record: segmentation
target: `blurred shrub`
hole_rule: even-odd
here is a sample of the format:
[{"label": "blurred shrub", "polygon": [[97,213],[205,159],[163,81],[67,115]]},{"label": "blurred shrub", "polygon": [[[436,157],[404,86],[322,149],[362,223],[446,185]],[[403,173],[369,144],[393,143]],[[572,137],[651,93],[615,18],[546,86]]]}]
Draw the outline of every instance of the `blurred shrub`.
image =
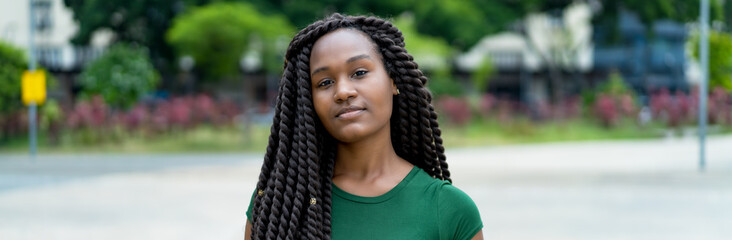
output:
[{"label": "blurred shrub", "polygon": [[649,104],[653,118],[667,124],[671,126],[678,126],[679,120],[679,107],[674,100],[670,93],[668,89],[664,88],[651,95],[650,99]]},{"label": "blurred shrub", "polygon": [[40,109],[40,127],[41,131],[45,132],[48,138],[49,144],[54,146],[58,144],[59,140],[59,135],[63,118],[63,112],[59,104],[55,99],[48,99]]},{"label": "blurred shrub", "polygon": [[[668,127],[679,127],[685,125],[693,124],[697,121],[699,98],[698,89],[694,88],[689,95],[678,90],[675,94],[671,94],[667,89],[662,89],[656,92],[651,95],[649,105],[653,119],[664,124]],[[710,124],[714,124],[732,126],[732,97],[723,87],[719,86],[713,89],[708,99],[707,117]]]},{"label": "blurred shrub", "polygon": [[461,83],[454,79],[450,75],[450,70],[445,68],[446,69],[437,69],[431,72],[427,85],[428,89],[437,100],[443,96],[450,96],[455,97],[464,95],[465,91]]},{"label": "blurred shrub", "polygon": [[[728,91],[732,90],[732,35],[727,33],[710,30],[709,33],[709,81],[710,91],[716,87],[722,87]],[[695,59],[699,60],[699,33],[692,35],[689,46]]]},{"label": "blurred shrub", "polygon": [[471,77],[471,81],[475,91],[480,93],[487,90],[486,88],[489,82],[488,82],[495,70],[491,58],[485,57],[482,62],[476,70],[472,73]]},{"label": "blurred shrub", "polygon": [[188,130],[206,124],[214,126],[224,126],[234,124],[235,117],[243,112],[234,102],[229,100],[217,101],[207,95],[200,94],[196,96],[176,97],[168,99],[160,99],[150,102],[139,102],[126,111],[109,111],[109,107],[100,96],[95,96],[90,99],[77,102],[74,107],[67,112],[65,122],[66,131],[75,143],[92,144],[118,140],[130,134],[139,134],[149,137],[161,134],[169,134],[183,130]]},{"label": "blurred shrub", "polygon": [[479,101],[478,106],[478,111],[481,115],[483,118],[487,118],[493,115],[494,110],[497,104],[497,100],[496,97],[491,94],[485,93],[487,94],[483,94]]},{"label": "blurred shrub", "polygon": [[253,49],[258,51],[262,50],[266,61],[263,65],[267,71],[276,72],[280,71],[282,67],[282,57],[276,58],[270,55],[281,54],[287,46],[277,46],[278,38],[291,35],[295,30],[283,15],[264,15],[252,5],[248,3],[217,2],[199,8],[195,8],[175,18],[172,26],[166,34],[166,41],[175,48],[179,56],[191,55],[195,60],[196,67],[205,76],[204,80],[216,80],[235,75],[239,72],[239,64],[243,54],[249,49],[251,40],[256,37],[261,39],[262,49]]},{"label": "blurred shrub", "polygon": [[467,101],[463,98],[454,97],[450,96],[444,96],[437,101],[438,108],[442,114],[442,116],[446,116],[450,123],[458,125],[463,125],[468,123],[471,119],[472,115],[471,110]]},{"label": "blurred shrub", "polygon": [[711,124],[716,124],[732,126],[732,95],[731,97],[723,87],[717,87],[713,89],[708,102],[709,103],[708,108],[708,119]]},{"label": "blurred shrub", "polygon": [[618,71],[613,71],[609,76],[607,81],[599,86],[594,94],[588,94],[587,92],[583,94],[583,100],[587,106],[592,106],[594,115],[603,126],[608,128],[613,127],[620,122],[622,118],[632,119],[636,117],[638,109],[633,90],[627,85]]},{"label": "blurred shrub", "polygon": [[618,114],[616,102],[613,96],[603,93],[601,93],[596,99],[595,105],[594,107],[596,115],[602,126],[609,128],[616,125],[618,121]]},{"label": "blurred shrub", "polygon": [[599,86],[598,90],[599,92],[617,96],[625,94],[633,94],[632,90],[627,85],[621,74],[617,71],[612,71],[608,77],[608,81],[605,83]]},{"label": "blurred shrub", "polygon": [[0,41],[0,116],[7,115],[23,107],[21,100],[21,78],[22,74],[27,68],[27,61],[25,57],[25,53],[21,50],[7,43]]},{"label": "blurred shrub", "polygon": [[[27,116],[25,112],[25,108],[21,100],[21,84],[23,72],[27,70],[27,62],[24,51],[0,40],[0,140],[4,140],[11,137],[23,134],[27,132]],[[53,89],[56,85],[56,79],[51,75],[46,73],[46,79],[47,89]],[[37,70],[44,71],[42,68]]]},{"label": "blurred shrub", "polygon": [[79,76],[79,83],[82,87],[81,98],[88,99],[96,95],[101,95],[105,103],[109,104],[116,108],[127,109],[136,102],[145,94],[153,90],[160,80],[159,75],[149,60],[146,49],[139,47],[135,47],[124,44],[116,44],[108,49],[100,58],[89,64]]}]

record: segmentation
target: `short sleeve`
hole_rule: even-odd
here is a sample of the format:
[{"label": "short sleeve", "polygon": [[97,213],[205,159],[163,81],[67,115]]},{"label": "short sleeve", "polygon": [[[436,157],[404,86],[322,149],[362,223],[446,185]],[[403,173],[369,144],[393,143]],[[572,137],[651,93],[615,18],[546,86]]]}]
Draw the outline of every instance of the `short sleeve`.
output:
[{"label": "short sleeve", "polygon": [[471,239],[474,236],[481,230],[483,226],[478,209],[472,199],[465,193],[448,182],[444,182],[438,192],[438,211],[440,234],[440,239],[463,240]]},{"label": "short sleeve", "polygon": [[250,199],[249,205],[246,212],[246,216],[249,221],[249,222],[253,222],[252,213],[254,200],[256,195],[256,188],[252,195]]}]

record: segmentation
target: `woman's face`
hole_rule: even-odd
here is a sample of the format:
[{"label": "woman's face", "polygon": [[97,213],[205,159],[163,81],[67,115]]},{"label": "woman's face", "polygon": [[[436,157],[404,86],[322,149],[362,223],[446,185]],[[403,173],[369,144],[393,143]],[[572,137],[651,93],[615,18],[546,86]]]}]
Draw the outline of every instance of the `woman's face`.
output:
[{"label": "woman's face", "polygon": [[311,53],[310,64],[311,87],[314,106],[317,114],[325,128],[336,140],[346,143],[356,142],[381,131],[389,131],[389,123],[392,111],[393,97],[397,92],[396,87],[387,74],[380,56],[376,51],[376,46],[365,33],[352,29],[339,29],[323,36],[314,43]]}]

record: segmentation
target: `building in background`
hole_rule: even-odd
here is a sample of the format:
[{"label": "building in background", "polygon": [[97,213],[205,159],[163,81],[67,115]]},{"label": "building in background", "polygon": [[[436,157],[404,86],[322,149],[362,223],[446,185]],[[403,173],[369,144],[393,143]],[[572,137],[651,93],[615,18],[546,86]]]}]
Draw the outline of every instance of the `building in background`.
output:
[{"label": "building in background", "polygon": [[0,10],[0,40],[4,41],[27,51],[29,46],[29,33],[31,25],[30,16],[30,6],[32,2],[35,13],[35,17],[32,26],[34,30],[34,40],[36,61],[40,67],[52,73],[59,83],[58,89],[50,91],[48,96],[60,99],[63,103],[70,104],[75,90],[73,80],[86,63],[100,56],[103,51],[113,38],[111,32],[100,31],[95,34],[90,45],[81,47],[72,45],[71,40],[78,28],[78,24],[73,19],[71,10],[64,5],[62,0],[3,0]]},{"label": "building in background", "polygon": [[625,9],[619,14],[618,23],[620,38],[620,42],[611,44],[598,41],[602,39],[608,39],[604,35],[608,30],[602,30],[594,36],[599,45],[595,49],[595,55],[594,59],[595,65],[594,71],[604,73],[616,70],[620,72],[627,83],[639,93],[644,95],[661,89],[688,91],[689,85],[685,71],[687,67],[685,45],[687,38],[687,32],[683,24],[669,20],[655,20],[649,28],[642,23],[636,14]]},{"label": "building in background", "polygon": [[584,3],[576,3],[570,5],[561,12],[552,14],[532,14],[516,24],[515,30],[484,37],[481,41],[468,51],[457,56],[455,60],[456,70],[464,75],[474,72],[486,57],[493,62],[496,73],[491,79],[487,89],[483,91],[521,101],[530,107],[536,103],[554,100],[579,94],[585,89],[592,89],[606,80],[608,75],[614,71],[619,72],[627,84],[641,96],[642,104],[647,104],[643,96],[661,89],[688,91],[691,79],[686,69],[691,69],[685,48],[688,32],[683,24],[669,20],[656,20],[647,28],[634,12],[624,9],[618,16],[619,42],[605,42],[612,29],[597,28],[591,25],[592,15],[596,12],[591,5]]},{"label": "building in background", "polygon": [[38,63],[49,71],[56,72],[78,71],[84,64],[99,56],[110,41],[112,33],[101,31],[95,34],[90,46],[81,47],[73,46],[70,41],[78,28],[78,24],[74,22],[71,10],[64,6],[63,0],[26,0],[24,1],[4,1],[3,6],[0,10],[0,39],[24,49],[28,49],[30,22],[29,13],[30,1],[34,4],[35,17],[33,26],[35,30],[35,51]]},{"label": "building in background", "polygon": [[578,2],[568,6],[560,12],[530,14],[516,23],[513,30],[485,37],[467,52],[456,57],[455,64],[459,74],[470,74],[478,68],[486,58],[492,62],[496,70],[495,75],[491,77],[487,89],[480,90],[505,98],[522,102],[529,108],[530,112],[536,112],[537,107],[552,102],[562,101],[568,97],[572,96],[591,86],[590,81],[593,68],[593,46],[591,20],[595,10],[587,3]]}]

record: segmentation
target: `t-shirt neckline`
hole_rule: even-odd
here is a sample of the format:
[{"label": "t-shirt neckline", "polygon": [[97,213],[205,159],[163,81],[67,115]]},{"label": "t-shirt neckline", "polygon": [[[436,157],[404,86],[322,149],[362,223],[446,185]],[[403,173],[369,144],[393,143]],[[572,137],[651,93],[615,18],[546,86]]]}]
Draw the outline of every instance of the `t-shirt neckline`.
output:
[{"label": "t-shirt neckline", "polygon": [[339,188],[334,184],[332,184],[332,192],[336,195],[347,200],[363,203],[378,203],[383,202],[391,198],[397,194],[406,186],[410,183],[412,179],[416,176],[420,169],[415,165],[405,177],[393,188],[387,192],[381,195],[373,197],[367,197],[355,195],[347,192]]}]

